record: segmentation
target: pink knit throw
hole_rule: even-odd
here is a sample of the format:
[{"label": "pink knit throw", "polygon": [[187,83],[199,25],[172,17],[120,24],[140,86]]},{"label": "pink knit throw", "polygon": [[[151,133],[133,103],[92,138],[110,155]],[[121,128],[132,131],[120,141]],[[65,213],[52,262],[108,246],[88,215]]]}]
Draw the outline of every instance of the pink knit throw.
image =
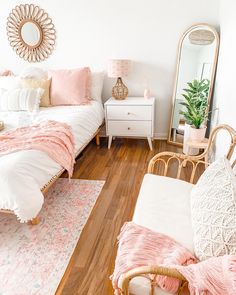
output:
[{"label": "pink knit throw", "polygon": [[185,267],[175,265],[174,267],[188,280],[189,284],[189,290],[191,295],[236,295],[236,255],[223,255],[225,256],[211,258],[199,263]]},{"label": "pink knit throw", "polygon": [[[114,288],[117,294],[121,293],[118,284],[120,276],[128,271],[141,266],[149,266],[156,265],[174,268],[178,270],[189,282],[189,290],[191,295],[236,295],[236,256],[225,256],[209,259],[203,262],[197,263],[197,259],[184,247],[168,236],[154,232],[144,227],[135,224],[127,221],[124,225],[118,238],[119,244],[114,272],[111,277]],[[155,280],[156,285],[167,292],[175,294],[179,286],[179,281],[174,278],[163,276],[157,276]]]},{"label": "pink knit throw", "polygon": [[[119,277],[124,273],[139,266],[164,265],[187,265],[191,263],[196,263],[197,261],[190,251],[166,235],[157,233],[144,227],[137,225],[131,222],[126,222],[123,226],[120,234],[118,238],[119,244],[115,267],[113,275],[111,277],[114,289],[118,289],[118,283]],[[164,276],[157,276],[156,281],[157,285],[167,292],[175,293],[178,289],[179,285],[178,279],[171,278]]]},{"label": "pink knit throw", "polygon": [[72,176],[75,159],[75,145],[73,135],[70,127],[68,124],[50,120],[41,122],[41,123],[4,132],[0,134],[0,156],[19,151],[24,150],[39,150],[44,152],[55,161],[68,171],[70,177]]}]

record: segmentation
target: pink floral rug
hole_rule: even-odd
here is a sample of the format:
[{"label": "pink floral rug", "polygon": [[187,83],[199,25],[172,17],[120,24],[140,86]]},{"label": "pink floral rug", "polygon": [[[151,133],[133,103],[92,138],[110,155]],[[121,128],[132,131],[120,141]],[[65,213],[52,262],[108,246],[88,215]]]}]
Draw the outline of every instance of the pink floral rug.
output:
[{"label": "pink floral rug", "polygon": [[5,214],[0,213],[0,295],[53,295],[55,292],[66,269],[77,242],[104,184],[104,181],[76,180],[70,180],[61,178],[54,184],[48,192],[45,198],[45,203],[40,213],[41,223],[35,226],[24,224],[20,224],[13,215]]}]

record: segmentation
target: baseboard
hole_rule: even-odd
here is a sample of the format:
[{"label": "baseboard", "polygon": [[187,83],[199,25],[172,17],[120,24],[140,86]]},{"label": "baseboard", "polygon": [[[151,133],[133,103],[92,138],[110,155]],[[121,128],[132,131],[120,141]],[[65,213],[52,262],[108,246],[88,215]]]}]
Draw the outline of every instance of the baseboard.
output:
[{"label": "baseboard", "polygon": [[168,136],[168,134],[166,133],[160,133],[156,132],[158,133],[154,133],[154,139],[165,140],[167,140]]}]

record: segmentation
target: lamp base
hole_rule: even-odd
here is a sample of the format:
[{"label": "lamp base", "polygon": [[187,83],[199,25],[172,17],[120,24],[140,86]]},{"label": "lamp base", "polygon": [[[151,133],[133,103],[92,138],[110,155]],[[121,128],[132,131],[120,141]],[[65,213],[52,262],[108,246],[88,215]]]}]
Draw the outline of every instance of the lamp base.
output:
[{"label": "lamp base", "polygon": [[119,78],[118,76],[116,84],[112,89],[112,95],[115,99],[120,100],[124,100],[128,95],[128,89],[124,84],[120,76]]}]

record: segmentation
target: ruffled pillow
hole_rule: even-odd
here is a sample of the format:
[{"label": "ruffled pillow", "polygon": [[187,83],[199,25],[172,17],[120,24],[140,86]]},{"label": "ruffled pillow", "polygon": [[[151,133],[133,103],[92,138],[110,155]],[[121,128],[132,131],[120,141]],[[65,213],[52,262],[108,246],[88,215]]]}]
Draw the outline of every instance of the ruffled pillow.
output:
[{"label": "ruffled pillow", "polygon": [[38,109],[41,98],[44,92],[44,90],[40,88],[36,88],[38,89],[16,89],[10,90],[0,89],[0,111],[34,111]]}]

